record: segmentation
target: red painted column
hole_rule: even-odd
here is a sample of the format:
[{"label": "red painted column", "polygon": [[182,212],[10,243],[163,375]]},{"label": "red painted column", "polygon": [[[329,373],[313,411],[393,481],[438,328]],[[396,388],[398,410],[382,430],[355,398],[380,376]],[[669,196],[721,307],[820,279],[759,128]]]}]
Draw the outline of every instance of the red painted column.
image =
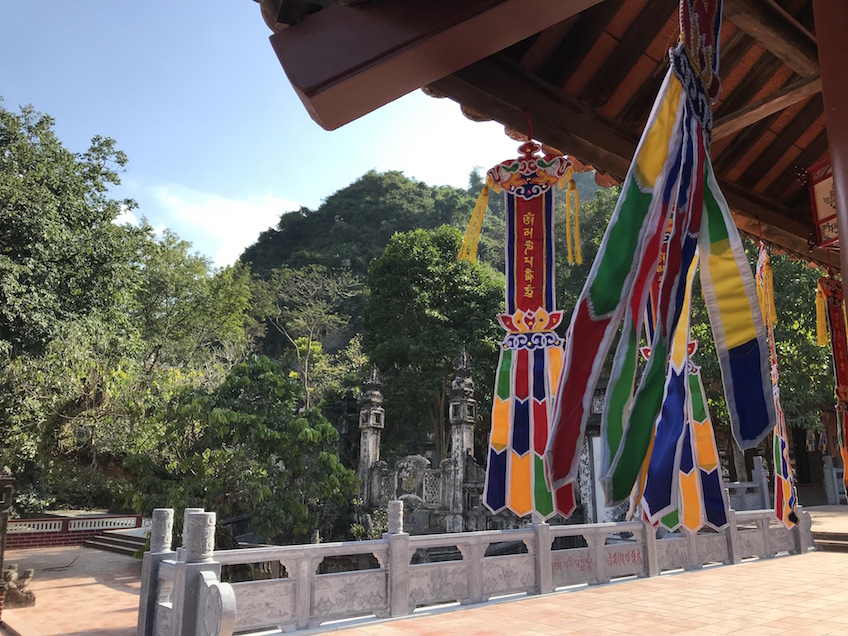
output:
[{"label": "red painted column", "polygon": [[818,42],[818,53],[828,140],[834,176],[834,188],[837,207],[838,230],[841,246],[840,255],[844,291],[846,287],[844,277],[848,275],[848,49],[846,45],[848,33],[848,0],[813,0],[816,35]]}]

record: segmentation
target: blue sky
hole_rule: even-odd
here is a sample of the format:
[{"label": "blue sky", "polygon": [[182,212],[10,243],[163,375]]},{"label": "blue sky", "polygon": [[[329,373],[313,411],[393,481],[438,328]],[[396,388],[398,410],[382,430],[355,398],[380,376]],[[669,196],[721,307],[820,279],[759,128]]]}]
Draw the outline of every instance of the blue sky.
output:
[{"label": "blue sky", "polygon": [[26,103],[55,117],[57,135],[71,151],[83,152],[95,134],[112,137],[130,160],[115,197],[130,197],[138,201],[137,217],[144,216],[156,227],[169,227],[220,266],[231,263],[263,230],[277,222],[281,213],[303,206],[313,207],[369,170],[397,170],[429,184],[467,185],[467,174],[476,166],[487,167],[516,155],[518,143],[506,137],[500,124],[471,122],[463,117],[456,103],[415,92],[334,132],[325,132],[311,120],[290,85],[268,41],[270,33],[254,0],[199,0],[128,2],[109,0],[1,0],[0,5],[0,91],[6,108],[14,111]]}]

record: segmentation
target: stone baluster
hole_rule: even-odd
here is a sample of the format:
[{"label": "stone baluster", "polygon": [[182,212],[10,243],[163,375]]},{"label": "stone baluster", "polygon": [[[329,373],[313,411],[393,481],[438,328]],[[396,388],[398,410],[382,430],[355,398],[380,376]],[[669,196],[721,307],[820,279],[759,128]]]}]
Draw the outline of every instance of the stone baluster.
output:
[{"label": "stone baluster", "polygon": [[736,511],[732,509],[728,509],[727,516],[728,523],[724,530],[727,541],[727,546],[728,558],[725,564],[737,564],[741,562],[741,556],[739,546],[739,534],[736,516]]},{"label": "stone baluster", "polygon": [[403,531],[403,501],[393,500],[388,502],[388,532],[383,535],[383,539],[388,542],[389,611],[391,616],[400,616],[408,614],[411,610],[410,603],[410,559],[409,534]]},{"label": "stone baluster", "polygon": [[528,545],[528,551],[534,554],[535,560],[535,571],[536,593],[541,594],[545,594],[553,592],[554,588],[553,582],[552,559],[552,546],[553,538],[550,525],[544,521],[538,522],[533,522],[533,527],[535,535],[535,540],[532,546]]},{"label": "stone baluster", "polygon": [[752,479],[761,493],[762,509],[769,509],[773,507],[769,492],[769,486],[768,471],[765,470],[763,458],[756,455],[753,459],[754,464],[752,476]]},{"label": "stone baluster", "polygon": [[209,572],[220,580],[221,565],[213,560],[216,514],[211,512],[188,512],[185,516],[183,532],[183,559],[175,564],[175,577],[173,599],[173,620],[174,636],[187,635],[194,635],[198,627],[198,618],[201,596],[205,592],[203,572]]},{"label": "stone baluster", "polygon": [[823,478],[826,496],[827,505],[839,505],[839,485],[835,473],[833,465],[833,457],[827,454],[823,458]]},{"label": "stone baluster", "polygon": [[159,590],[159,568],[161,561],[175,558],[176,554],[171,548],[174,510],[170,509],[161,508],[153,510],[150,538],[150,550],[144,554],[142,563],[141,586],[137,627],[137,636],[152,636],[157,601]]},{"label": "stone baluster", "polygon": [[185,539],[188,525],[189,515],[196,513],[200,513],[205,512],[204,508],[191,507],[193,508],[185,508],[184,510],[182,532],[182,546],[177,548],[177,561],[185,561]]},{"label": "stone baluster", "polygon": [[645,520],[643,518],[642,523],[642,532],[643,560],[645,568],[645,576],[649,577],[658,576],[660,573],[659,558],[656,534],[656,528]]}]

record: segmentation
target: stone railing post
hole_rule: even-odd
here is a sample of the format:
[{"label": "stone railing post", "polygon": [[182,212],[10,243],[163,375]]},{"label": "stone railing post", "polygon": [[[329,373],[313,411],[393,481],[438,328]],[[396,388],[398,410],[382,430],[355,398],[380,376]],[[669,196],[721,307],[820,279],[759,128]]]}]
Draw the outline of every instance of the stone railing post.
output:
[{"label": "stone railing post", "polygon": [[698,554],[697,536],[697,532],[693,532],[682,525],[679,530],[683,536],[687,539],[688,557],[689,563],[683,569],[687,571],[700,569],[702,566],[701,560]]},{"label": "stone railing post", "polygon": [[200,513],[205,512],[205,508],[185,508],[184,510],[182,532],[182,545],[176,549],[177,554],[176,561],[185,561],[185,556],[186,534],[188,525],[189,515],[195,513]]},{"label": "stone railing post", "polygon": [[605,546],[607,534],[595,529],[583,535],[589,548],[591,549],[595,575],[595,580],[589,584],[604,584],[610,581],[605,561]]},{"label": "stone railing post", "polygon": [[839,502],[837,484],[834,472],[833,463],[833,458],[829,455],[825,455],[823,458],[823,478],[826,496],[827,505],[838,505]]},{"label": "stone railing post", "polygon": [[403,531],[403,502],[398,500],[388,501],[388,532],[383,535],[383,539],[388,542],[388,562],[389,610],[391,616],[400,616],[408,614],[412,608],[410,606],[410,574],[409,570],[410,560],[409,534]]},{"label": "stone railing post", "polygon": [[0,618],[2,618],[2,612],[4,603],[6,586],[2,576],[4,569],[4,556],[5,550],[9,511],[11,504],[14,479],[8,475],[0,467]]},{"label": "stone railing post", "polygon": [[798,554],[805,554],[808,550],[811,538],[811,517],[803,508],[799,503],[796,507],[796,514],[798,518],[798,522],[792,530],[795,552]]},{"label": "stone railing post", "polygon": [[158,593],[158,585],[159,565],[163,560],[175,558],[176,553],[171,549],[173,525],[173,509],[158,508],[153,510],[150,537],[150,550],[143,555],[137,630],[137,636],[152,636]]},{"label": "stone railing post", "polygon": [[645,576],[650,577],[658,576],[660,573],[658,549],[656,535],[656,528],[643,519],[642,523],[643,527],[643,550],[644,548],[643,558],[645,566]]},{"label": "stone railing post", "polygon": [[545,594],[553,592],[554,588],[553,581],[552,558],[552,550],[551,550],[553,538],[550,525],[543,521],[534,523],[533,527],[535,534],[534,547],[528,546],[529,550],[535,553],[535,571],[536,593],[541,594]]},{"label": "stone railing post", "polygon": [[766,510],[774,507],[770,499],[768,474],[764,467],[764,462],[762,456],[756,456],[753,458],[754,468],[753,466],[752,481],[756,484],[761,493],[762,509]]},{"label": "stone railing post", "polygon": [[173,618],[174,636],[195,636],[198,628],[198,616],[201,594],[204,590],[204,581],[203,572],[209,572],[219,580],[221,565],[213,560],[216,513],[198,512],[187,513],[183,533],[183,555],[185,560],[176,563],[173,598]]},{"label": "stone railing post", "polygon": [[728,559],[727,564],[737,564],[741,562],[738,543],[739,537],[735,510],[729,509],[727,513],[727,519],[728,523],[724,530],[727,541]]}]

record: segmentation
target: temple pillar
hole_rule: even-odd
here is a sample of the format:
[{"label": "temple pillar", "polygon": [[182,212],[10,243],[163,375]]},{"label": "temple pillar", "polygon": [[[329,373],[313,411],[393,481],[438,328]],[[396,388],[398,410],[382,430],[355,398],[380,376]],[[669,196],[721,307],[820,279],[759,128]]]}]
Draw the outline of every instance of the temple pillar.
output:
[{"label": "temple pillar", "polygon": [[448,516],[446,531],[451,532],[460,532],[465,529],[464,519],[465,511],[464,488],[467,456],[473,455],[473,443],[474,427],[477,417],[477,403],[474,397],[474,384],[471,377],[473,363],[470,355],[464,348],[454,361],[455,378],[452,382],[449,406],[450,438],[450,512]]},{"label": "temple pillar", "polygon": [[[837,211],[838,230],[840,242],[848,244],[848,84],[845,73],[848,52],[845,47],[845,38],[848,31],[848,3],[844,0],[813,0],[814,17],[826,123]],[[848,275],[848,248],[840,249],[841,269],[844,275]],[[843,279],[843,292],[846,287]]]},{"label": "temple pillar", "polygon": [[370,469],[380,458],[380,448],[381,432],[384,426],[384,411],[382,407],[383,399],[381,391],[382,379],[379,371],[376,366],[372,366],[367,379],[364,383],[364,390],[359,400],[360,408],[360,447],[358,475],[361,481],[361,495],[363,503],[367,506],[378,498],[380,493],[375,493],[373,498],[370,492],[371,488]]}]

